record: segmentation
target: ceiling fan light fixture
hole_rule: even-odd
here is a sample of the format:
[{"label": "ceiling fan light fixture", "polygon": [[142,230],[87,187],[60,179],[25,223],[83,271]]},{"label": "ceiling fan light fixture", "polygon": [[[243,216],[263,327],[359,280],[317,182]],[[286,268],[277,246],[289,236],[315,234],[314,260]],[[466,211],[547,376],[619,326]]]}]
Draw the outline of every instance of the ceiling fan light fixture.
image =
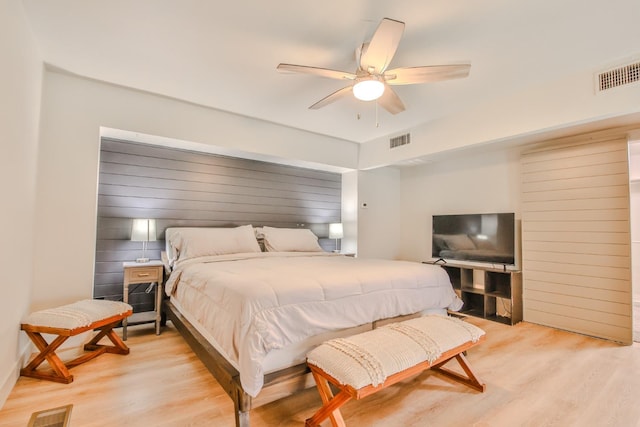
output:
[{"label": "ceiling fan light fixture", "polygon": [[379,80],[374,78],[357,81],[353,86],[353,93],[356,98],[363,101],[370,101],[375,100],[379,98],[383,95],[385,88],[384,83]]}]

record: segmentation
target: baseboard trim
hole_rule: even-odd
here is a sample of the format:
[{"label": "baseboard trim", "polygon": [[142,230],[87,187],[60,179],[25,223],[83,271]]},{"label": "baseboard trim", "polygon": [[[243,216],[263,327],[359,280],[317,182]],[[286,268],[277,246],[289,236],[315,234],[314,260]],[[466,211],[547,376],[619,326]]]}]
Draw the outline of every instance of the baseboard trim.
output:
[{"label": "baseboard trim", "polygon": [[31,355],[31,351],[32,347],[30,342],[26,342],[20,352],[18,358],[9,371],[0,386],[0,409],[3,408],[20,375],[20,370],[27,362]]},{"label": "baseboard trim", "polygon": [[[22,367],[26,366],[32,355],[37,353],[34,345],[29,341],[25,340],[25,344],[20,351],[18,359],[7,373],[3,381],[0,385],[0,409],[2,409],[7,399],[20,376],[20,371]],[[56,352],[63,360],[74,358],[83,353],[83,345],[91,339],[94,334],[90,331],[69,338]],[[47,342],[50,342],[49,335],[45,334]]]}]

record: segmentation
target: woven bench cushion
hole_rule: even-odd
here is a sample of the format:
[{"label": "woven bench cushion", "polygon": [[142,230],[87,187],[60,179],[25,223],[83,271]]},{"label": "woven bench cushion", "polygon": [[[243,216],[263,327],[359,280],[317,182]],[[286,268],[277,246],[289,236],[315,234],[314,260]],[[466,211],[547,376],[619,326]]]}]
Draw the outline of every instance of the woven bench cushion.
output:
[{"label": "woven bench cushion", "polygon": [[433,362],[445,352],[470,341],[475,343],[485,332],[476,326],[451,317],[436,315],[430,315],[388,325],[346,338],[340,338],[328,341],[312,350],[307,356],[307,362],[318,367],[344,385],[351,385],[355,390],[370,385],[377,386],[383,383],[388,376],[400,372],[425,361]]},{"label": "woven bench cushion", "polygon": [[38,311],[31,314],[23,321],[23,324],[65,329],[74,329],[82,327],[86,327],[97,321],[122,314],[133,309],[129,304],[117,301],[100,300],[86,299],[70,304],[49,309]]}]

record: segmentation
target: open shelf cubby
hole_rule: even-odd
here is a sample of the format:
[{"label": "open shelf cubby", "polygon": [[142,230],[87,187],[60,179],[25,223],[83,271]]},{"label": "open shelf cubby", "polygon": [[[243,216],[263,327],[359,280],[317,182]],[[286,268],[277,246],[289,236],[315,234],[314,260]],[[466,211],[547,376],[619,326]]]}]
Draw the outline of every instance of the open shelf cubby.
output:
[{"label": "open shelf cubby", "polygon": [[521,272],[490,267],[457,265],[449,263],[442,266],[448,274],[455,291],[465,304],[460,311],[463,314],[479,317],[505,324],[512,325],[522,321],[522,287]]}]

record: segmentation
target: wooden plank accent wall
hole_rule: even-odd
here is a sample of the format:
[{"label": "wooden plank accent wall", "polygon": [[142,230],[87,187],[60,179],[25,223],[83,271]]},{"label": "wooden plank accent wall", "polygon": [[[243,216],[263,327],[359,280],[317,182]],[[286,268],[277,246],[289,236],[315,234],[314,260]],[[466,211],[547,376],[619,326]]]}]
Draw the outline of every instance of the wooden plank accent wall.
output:
[{"label": "wooden plank accent wall", "polygon": [[630,213],[627,139],[618,135],[589,135],[580,138],[544,144],[524,153],[521,158],[522,176],[522,236],[524,320],[625,343],[632,342],[630,228]]},{"label": "wooden plank accent wall", "polygon": [[[101,142],[98,199],[97,237],[94,288],[94,297],[121,301],[123,279],[122,262],[134,260],[142,255],[142,243],[129,241],[133,218],[155,218],[157,223],[158,241],[148,243],[147,257],[158,260],[164,247],[164,230],[171,226],[193,226],[224,227],[248,224],[281,227],[303,227],[312,229],[320,238],[320,245],[326,250],[333,250],[335,241],[327,239],[328,223],[341,221],[341,178],[340,174],[230,157],[103,138]],[[153,297],[144,293],[146,286],[142,285],[128,298],[135,311],[145,311],[153,308]]]}]

